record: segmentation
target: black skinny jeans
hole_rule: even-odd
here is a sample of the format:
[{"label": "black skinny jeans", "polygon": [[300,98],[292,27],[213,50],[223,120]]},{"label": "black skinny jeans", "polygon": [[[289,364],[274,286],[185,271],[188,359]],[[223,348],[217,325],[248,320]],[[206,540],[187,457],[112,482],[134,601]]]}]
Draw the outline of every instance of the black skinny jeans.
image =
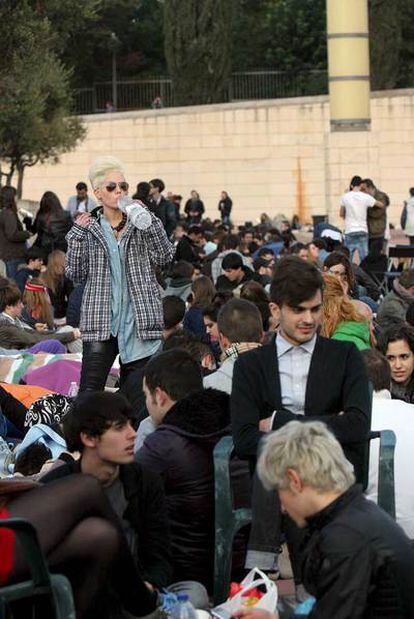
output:
[{"label": "black skinny jeans", "polygon": [[[108,374],[119,351],[118,346],[117,338],[111,336],[110,340],[83,343],[83,356],[79,392],[90,391],[103,391],[107,380]],[[150,357],[146,357],[126,364],[120,363],[120,384],[122,385],[131,372],[145,365]]]}]

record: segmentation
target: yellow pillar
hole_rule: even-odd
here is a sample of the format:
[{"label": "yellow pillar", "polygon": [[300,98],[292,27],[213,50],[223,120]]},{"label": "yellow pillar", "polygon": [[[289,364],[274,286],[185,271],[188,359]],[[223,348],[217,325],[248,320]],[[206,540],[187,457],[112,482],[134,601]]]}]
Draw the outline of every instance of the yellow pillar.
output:
[{"label": "yellow pillar", "polygon": [[329,84],[331,120],[331,130],[335,131],[354,130],[366,130],[370,128],[370,80],[369,57],[368,12],[368,0],[327,0],[327,21]]}]

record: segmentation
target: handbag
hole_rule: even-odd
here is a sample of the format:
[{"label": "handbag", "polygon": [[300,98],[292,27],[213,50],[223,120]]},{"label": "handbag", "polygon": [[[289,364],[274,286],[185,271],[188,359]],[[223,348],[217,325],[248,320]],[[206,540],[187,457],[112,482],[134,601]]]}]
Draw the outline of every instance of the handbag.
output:
[{"label": "handbag", "polygon": [[[278,591],[275,582],[269,579],[262,571],[257,568],[253,568],[247,575],[240,584],[241,588],[235,595],[227,599],[227,601],[217,607],[213,608],[211,612],[217,618],[222,619],[230,617],[238,610],[245,608],[251,608],[265,610],[274,613],[277,607],[278,595]],[[261,598],[257,599],[257,602],[252,604],[248,593],[259,587],[266,589]]]}]

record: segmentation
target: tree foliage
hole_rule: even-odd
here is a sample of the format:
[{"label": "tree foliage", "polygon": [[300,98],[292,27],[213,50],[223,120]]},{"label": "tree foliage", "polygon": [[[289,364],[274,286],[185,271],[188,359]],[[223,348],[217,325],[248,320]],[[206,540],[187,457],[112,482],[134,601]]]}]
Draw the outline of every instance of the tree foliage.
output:
[{"label": "tree foliage", "polygon": [[165,0],[164,11],[164,37],[165,53],[170,75],[173,81],[173,94],[175,105],[185,105],[211,103],[225,100],[228,79],[231,69],[231,60],[233,0],[175,0]]},{"label": "tree foliage", "polygon": [[242,70],[261,68],[289,71],[297,71],[326,68],[326,0],[238,0],[238,9],[234,27],[234,41],[233,64],[235,69]]},{"label": "tree foliage", "polygon": [[74,148],[84,135],[85,131],[79,119],[70,116],[72,99],[69,84],[69,74],[53,51],[55,36],[47,19],[39,17],[26,0],[16,3],[11,0],[4,0],[0,7],[0,160],[8,166],[8,171],[1,174],[6,175],[9,182],[16,171],[18,175],[18,193],[21,194],[23,176],[25,168],[49,160],[57,162],[61,154]]}]

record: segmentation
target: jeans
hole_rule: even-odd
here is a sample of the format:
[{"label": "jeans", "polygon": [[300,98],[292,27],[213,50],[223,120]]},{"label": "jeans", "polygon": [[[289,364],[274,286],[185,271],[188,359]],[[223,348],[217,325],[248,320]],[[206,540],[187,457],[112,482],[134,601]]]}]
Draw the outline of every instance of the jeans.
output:
[{"label": "jeans", "polygon": [[[83,342],[83,354],[79,392],[86,391],[103,391],[105,386],[108,375],[114,361],[118,353],[118,345],[117,338],[111,337],[109,340],[92,342]],[[144,366],[150,357],[146,357],[126,364],[120,363],[120,384],[122,385],[130,373],[140,367]]]},{"label": "jeans", "polygon": [[256,472],[253,480],[252,503],[252,522],[245,567],[250,569],[256,566],[265,570],[273,570],[277,568],[277,556],[282,541],[282,536],[287,543],[295,581],[298,585],[301,580],[300,570],[301,558],[300,548],[305,536],[305,530],[299,528],[288,515],[283,515],[279,498],[277,492],[273,490],[269,491],[265,489]]},{"label": "jeans", "polygon": [[368,234],[365,232],[353,232],[345,235],[345,246],[349,249],[350,253],[350,258],[352,262],[355,251],[358,251],[360,263],[368,254]]},{"label": "jeans", "polygon": [[25,261],[22,259],[12,259],[14,260],[5,261],[6,271],[7,277],[14,280],[16,277],[18,270],[19,265]]}]

